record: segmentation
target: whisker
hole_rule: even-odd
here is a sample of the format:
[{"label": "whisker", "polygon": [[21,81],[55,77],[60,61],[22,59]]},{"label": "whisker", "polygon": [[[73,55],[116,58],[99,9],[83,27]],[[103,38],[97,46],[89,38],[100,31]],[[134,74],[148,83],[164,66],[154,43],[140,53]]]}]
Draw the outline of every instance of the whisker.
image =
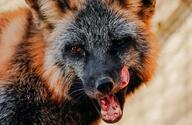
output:
[{"label": "whisker", "polygon": [[80,97],[76,98],[77,99],[81,98],[82,97],[87,95],[83,92],[78,96]]},{"label": "whisker", "polygon": [[72,96],[75,97],[82,94],[83,93],[85,92],[81,91],[77,93]]},{"label": "whisker", "polygon": [[82,97],[86,95],[85,94],[84,92],[81,92],[77,94],[74,98],[76,100],[77,100]]},{"label": "whisker", "polygon": [[75,90],[68,94],[70,95],[70,96],[78,92],[80,92],[84,90],[82,89],[78,89],[76,90]]}]

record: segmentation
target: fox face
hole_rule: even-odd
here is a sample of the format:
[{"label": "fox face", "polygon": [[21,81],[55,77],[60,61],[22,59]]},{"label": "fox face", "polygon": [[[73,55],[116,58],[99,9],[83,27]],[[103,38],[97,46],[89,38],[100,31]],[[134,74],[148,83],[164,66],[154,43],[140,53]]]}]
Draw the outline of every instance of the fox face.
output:
[{"label": "fox face", "polygon": [[96,102],[96,106],[100,111],[99,113],[104,121],[111,123],[117,122],[121,118],[125,97],[136,89],[137,87],[146,82],[151,78],[155,68],[156,58],[156,45],[153,33],[151,32],[150,25],[151,18],[154,12],[155,0],[142,0],[135,2],[133,2],[126,0],[57,0],[27,0],[27,2],[31,8],[37,25],[39,30],[43,31],[44,39],[46,43],[45,54],[43,69],[43,76],[47,81],[51,91],[53,92],[53,99],[60,100],[64,98],[71,100],[75,100],[75,96],[82,93],[87,97]]}]

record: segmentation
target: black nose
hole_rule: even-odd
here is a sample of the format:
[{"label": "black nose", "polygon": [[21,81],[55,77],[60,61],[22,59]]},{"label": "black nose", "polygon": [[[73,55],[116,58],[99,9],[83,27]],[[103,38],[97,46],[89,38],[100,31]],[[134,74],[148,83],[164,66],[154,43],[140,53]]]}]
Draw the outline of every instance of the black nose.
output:
[{"label": "black nose", "polygon": [[113,88],[114,83],[112,79],[108,77],[104,77],[96,81],[96,87],[99,92],[103,93],[107,93],[111,92],[111,91]]}]

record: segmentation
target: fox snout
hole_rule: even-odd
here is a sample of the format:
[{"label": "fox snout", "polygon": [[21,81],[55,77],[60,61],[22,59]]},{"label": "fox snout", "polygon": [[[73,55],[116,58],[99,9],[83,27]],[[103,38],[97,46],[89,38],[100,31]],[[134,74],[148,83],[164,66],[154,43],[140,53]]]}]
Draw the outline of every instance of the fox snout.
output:
[{"label": "fox snout", "polygon": [[[127,87],[130,79],[128,68],[129,67],[124,66],[120,68],[115,67],[112,71],[110,67],[107,71],[101,71],[99,74],[98,72],[93,74],[88,74],[87,76],[88,80],[87,81],[84,85],[85,87],[85,91],[87,91],[88,95],[91,93],[91,97],[96,98],[100,96],[111,94],[113,94]],[[115,69],[117,70],[114,70]]]},{"label": "fox snout", "polygon": [[112,78],[108,77],[103,77],[99,79],[96,81],[96,87],[97,91],[98,91],[102,93],[106,93],[106,94],[111,92],[114,86],[114,82]]}]

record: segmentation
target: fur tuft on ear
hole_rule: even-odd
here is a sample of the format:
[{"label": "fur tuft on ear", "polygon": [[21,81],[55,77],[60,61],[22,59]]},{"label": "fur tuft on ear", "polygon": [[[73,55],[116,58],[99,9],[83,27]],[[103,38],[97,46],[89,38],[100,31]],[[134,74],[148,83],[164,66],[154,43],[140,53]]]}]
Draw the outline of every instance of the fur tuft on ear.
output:
[{"label": "fur tuft on ear", "polygon": [[156,5],[156,0],[141,0],[141,4],[140,8],[139,13],[138,13],[142,20],[147,23],[149,22],[154,14]]},{"label": "fur tuft on ear", "polygon": [[[33,15],[38,23],[42,23],[47,26],[51,26],[50,27],[54,25],[63,15],[61,6],[60,1],[61,0],[25,0],[26,2],[32,10],[33,14]],[[64,3],[62,7],[65,5]]]}]

